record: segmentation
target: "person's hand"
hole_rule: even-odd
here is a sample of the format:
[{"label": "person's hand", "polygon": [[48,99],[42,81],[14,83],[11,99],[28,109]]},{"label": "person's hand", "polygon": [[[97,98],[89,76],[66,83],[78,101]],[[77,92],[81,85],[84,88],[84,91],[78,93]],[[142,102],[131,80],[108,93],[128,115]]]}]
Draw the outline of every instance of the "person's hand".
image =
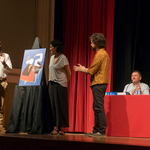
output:
[{"label": "person's hand", "polygon": [[134,95],[134,93],[137,93],[135,92],[140,91],[140,94],[142,94],[141,88],[140,85],[136,87],[132,93],[131,91],[131,95]]},{"label": "person's hand", "polygon": [[140,85],[136,87],[135,92],[137,91],[141,91],[141,89]]},{"label": "person's hand", "polygon": [[80,64],[76,64],[78,65],[73,67],[74,71],[78,71],[82,72],[85,67]]}]

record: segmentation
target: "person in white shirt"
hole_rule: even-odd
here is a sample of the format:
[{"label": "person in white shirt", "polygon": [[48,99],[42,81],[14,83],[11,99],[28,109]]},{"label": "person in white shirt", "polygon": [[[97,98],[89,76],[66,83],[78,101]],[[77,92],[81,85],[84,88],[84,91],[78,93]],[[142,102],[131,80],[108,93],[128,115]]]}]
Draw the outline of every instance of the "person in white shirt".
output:
[{"label": "person in white shirt", "polygon": [[7,84],[7,76],[9,72],[10,72],[12,68],[12,64],[9,56],[7,53],[3,53],[1,49],[1,40],[0,43],[0,132],[5,132],[4,125],[5,109],[5,107],[6,99],[5,99],[8,82]]},{"label": "person in white shirt", "polygon": [[149,86],[147,84],[143,83],[140,82],[142,78],[141,72],[137,70],[136,70],[132,72],[131,77],[131,81],[133,81],[129,84],[127,84],[124,88],[123,92],[129,93],[131,95],[149,95]]}]

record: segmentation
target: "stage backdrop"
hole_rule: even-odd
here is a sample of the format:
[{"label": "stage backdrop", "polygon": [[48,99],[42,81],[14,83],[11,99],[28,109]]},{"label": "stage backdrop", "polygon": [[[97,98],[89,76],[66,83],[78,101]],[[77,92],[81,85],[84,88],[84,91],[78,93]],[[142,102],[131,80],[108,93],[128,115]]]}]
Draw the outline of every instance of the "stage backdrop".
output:
[{"label": "stage backdrop", "polygon": [[115,0],[115,8],[114,29],[114,48],[113,53],[114,51],[113,64],[113,82],[116,84],[113,84],[113,90],[115,91],[119,91],[119,92],[123,91],[125,85],[129,83],[131,79],[131,74],[133,70],[137,70],[141,71],[142,75],[142,79],[141,82],[143,82],[149,85],[150,87],[150,52],[149,48],[150,38],[149,34],[150,32],[150,15],[149,11],[150,1],[148,0],[127,0],[123,1],[119,0]]},{"label": "stage backdrop", "polygon": [[92,108],[93,104],[93,99],[92,92],[90,88],[90,76],[82,73],[77,73],[73,71],[73,66],[79,63],[89,68],[94,58],[95,52],[91,49],[89,37],[94,33],[98,33],[100,32],[104,34],[107,40],[107,44],[106,49],[110,57],[110,69],[109,74],[110,84],[108,85],[107,92],[112,90],[112,61],[113,55],[113,37],[114,15],[114,10],[115,0],[64,0],[64,4],[63,8],[64,12],[63,17],[64,15],[63,22],[63,33],[64,37],[63,38],[64,48],[65,54],[69,60],[72,73],[71,78],[68,84],[69,118],[69,126],[68,131],[73,132],[88,132],[92,130],[94,123],[94,113]]}]

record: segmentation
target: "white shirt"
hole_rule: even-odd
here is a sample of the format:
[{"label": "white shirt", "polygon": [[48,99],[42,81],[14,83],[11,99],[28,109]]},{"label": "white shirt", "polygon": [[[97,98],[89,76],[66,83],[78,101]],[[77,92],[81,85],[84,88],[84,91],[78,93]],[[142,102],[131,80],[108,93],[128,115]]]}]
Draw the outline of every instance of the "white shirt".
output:
[{"label": "white shirt", "polygon": [[54,65],[54,61],[55,55],[52,55],[50,60],[49,69],[49,81],[53,81],[58,83],[64,87],[67,87],[67,76],[66,72],[64,68],[65,65],[69,65],[69,64],[68,60],[64,54],[60,54],[59,57],[55,63]]},{"label": "white shirt", "polygon": [[[0,78],[6,78],[8,73],[9,73],[12,68],[12,64],[9,56],[7,53],[3,53],[5,54],[5,64],[7,65],[3,65],[1,61],[0,64]],[[2,57],[1,55],[0,57]]]},{"label": "white shirt", "polygon": [[[149,95],[149,86],[147,84],[139,82],[141,83],[137,84],[141,87],[142,95]],[[131,95],[131,92],[137,87],[133,85],[133,83],[130,84],[127,84],[124,88],[123,92],[129,92]],[[134,95],[137,95],[137,93],[134,93]]]}]

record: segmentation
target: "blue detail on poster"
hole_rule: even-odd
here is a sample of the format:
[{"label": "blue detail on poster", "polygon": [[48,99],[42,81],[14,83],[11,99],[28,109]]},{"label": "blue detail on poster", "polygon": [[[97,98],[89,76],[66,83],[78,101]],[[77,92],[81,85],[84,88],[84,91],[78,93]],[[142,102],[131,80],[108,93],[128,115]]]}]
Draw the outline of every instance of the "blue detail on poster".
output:
[{"label": "blue detail on poster", "polygon": [[20,77],[19,84],[19,86],[37,86],[41,84],[42,73],[43,71],[45,58],[46,52],[46,48],[42,48],[40,49],[33,49],[25,50],[24,55],[22,66]]}]

